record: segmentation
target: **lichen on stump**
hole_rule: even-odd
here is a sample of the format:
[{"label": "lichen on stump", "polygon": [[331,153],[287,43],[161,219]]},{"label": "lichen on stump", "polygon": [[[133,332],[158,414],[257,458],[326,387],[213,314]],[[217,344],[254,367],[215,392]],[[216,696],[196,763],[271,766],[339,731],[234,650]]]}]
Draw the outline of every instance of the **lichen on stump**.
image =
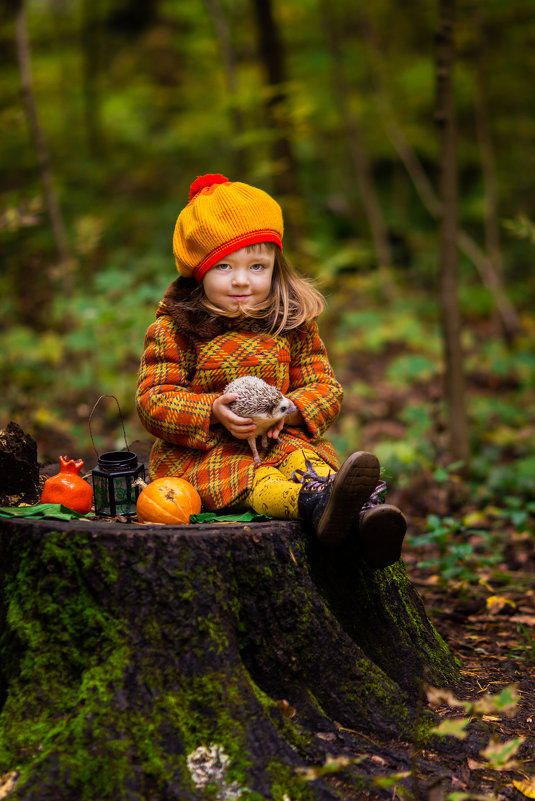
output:
[{"label": "lichen on stump", "polygon": [[307,544],[299,523],[154,527],[79,521],[69,523],[0,519],[0,553],[2,576],[0,662],[0,774],[21,767],[13,797],[27,801],[109,799],[186,801],[190,799],[344,799],[329,779],[306,782],[297,770],[348,750],[370,731],[374,738],[413,737],[419,676],[437,685],[449,682],[457,674],[454,659],[432,627],[401,563],[373,574],[360,565],[355,547],[320,554]]}]

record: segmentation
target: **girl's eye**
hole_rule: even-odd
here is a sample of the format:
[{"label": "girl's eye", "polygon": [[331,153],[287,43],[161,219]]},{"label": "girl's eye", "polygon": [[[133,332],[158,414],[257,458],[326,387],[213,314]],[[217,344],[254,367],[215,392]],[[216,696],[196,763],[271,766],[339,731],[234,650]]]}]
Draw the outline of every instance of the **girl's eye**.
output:
[{"label": "girl's eye", "polygon": [[265,267],[265,266],[266,265],[257,263],[258,264],[255,264],[251,265],[251,270],[256,271],[261,271],[266,268]]},{"label": "girl's eye", "polygon": [[218,270],[222,270],[226,271],[226,270],[230,269],[230,265],[227,263],[220,263],[216,265],[216,267]]}]

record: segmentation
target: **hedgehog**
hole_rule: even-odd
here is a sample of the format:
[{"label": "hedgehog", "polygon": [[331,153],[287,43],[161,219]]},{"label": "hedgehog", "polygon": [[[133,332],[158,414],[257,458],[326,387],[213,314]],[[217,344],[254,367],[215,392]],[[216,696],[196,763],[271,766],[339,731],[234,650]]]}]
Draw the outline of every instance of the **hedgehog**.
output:
[{"label": "hedgehog", "polygon": [[268,440],[265,432],[273,425],[287,415],[297,411],[297,407],[275,387],[268,384],[263,380],[255,376],[247,375],[235,379],[226,386],[224,392],[238,394],[238,398],[229,404],[229,408],[236,414],[241,417],[253,419],[256,425],[256,432],[248,438],[248,443],[252,452],[255,463],[261,463],[256,444],[256,437],[262,436],[261,444],[263,448],[267,448]]}]

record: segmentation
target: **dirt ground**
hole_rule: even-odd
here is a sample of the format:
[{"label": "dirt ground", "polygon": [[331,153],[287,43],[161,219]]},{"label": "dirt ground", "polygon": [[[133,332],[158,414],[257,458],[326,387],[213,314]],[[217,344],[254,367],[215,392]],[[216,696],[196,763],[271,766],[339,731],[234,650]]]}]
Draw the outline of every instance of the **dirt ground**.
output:
[{"label": "dirt ground", "polygon": [[[384,799],[407,801],[518,801],[535,796],[535,620],[532,572],[515,571],[513,584],[503,577],[503,586],[488,583],[467,587],[454,582],[446,588],[432,569],[417,566],[423,559],[422,549],[411,547],[411,538],[420,532],[420,521],[416,518],[416,525],[410,524],[403,556],[410,577],[422,598],[430,618],[460,663],[460,678],[430,705],[437,715],[437,725],[451,721],[457,733],[459,718],[466,726],[462,737],[449,735],[434,738],[423,747],[414,742],[393,741],[378,743],[372,736],[364,739],[341,729],[337,738],[348,757],[356,756],[357,762],[353,770],[363,778],[363,788],[358,792],[341,770],[326,780],[349,801],[377,801]],[[489,696],[500,696],[502,692],[518,699],[512,711],[501,710],[494,699],[484,712],[476,708]],[[525,539],[524,564],[529,564],[534,556],[532,540]],[[455,704],[456,700],[472,703],[470,710]],[[422,693],[422,719],[425,714],[426,699]]]},{"label": "dirt ground", "polygon": [[[508,686],[519,698],[513,714],[506,714],[498,709],[490,709],[478,720],[472,717],[463,740],[452,736],[440,737],[437,747],[422,751],[409,747],[403,760],[396,745],[382,767],[384,775],[392,771],[396,752],[400,756],[398,768],[412,775],[390,789],[392,798],[411,798],[417,801],[442,801],[449,798],[461,801],[474,798],[501,799],[535,798],[535,591],[533,580],[535,549],[532,537],[525,537],[506,553],[493,578],[480,577],[480,583],[468,585],[453,581],[446,587],[433,569],[417,566],[430,555],[411,545],[411,538],[420,533],[422,524],[415,509],[409,510],[415,513],[409,529],[403,556],[409,576],[423,599],[428,615],[460,663],[460,681],[449,689],[456,700],[479,701],[488,694],[497,695]],[[456,719],[470,717],[466,710],[447,702],[449,698],[432,705],[441,719]],[[497,752],[504,751],[502,759],[483,754],[490,744]],[[505,744],[518,739],[520,743],[511,742],[511,755],[507,757]]]}]

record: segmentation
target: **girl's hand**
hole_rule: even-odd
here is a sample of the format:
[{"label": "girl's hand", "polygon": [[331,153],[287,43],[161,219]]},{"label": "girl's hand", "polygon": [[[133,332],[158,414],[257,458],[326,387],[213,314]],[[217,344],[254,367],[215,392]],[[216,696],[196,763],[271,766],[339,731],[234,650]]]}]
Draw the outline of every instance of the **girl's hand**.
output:
[{"label": "girl's hand", "polygon": [[266,436],[269,438],[278,439],[280,432],[284,426],[286,422],[287,418],[285,417],[280,420],[270,428],[266,432]]},{"label": "girl's hand", "polygon": [[280,432],[285,425],[299,426],[304,424],[304,419],[299,411],[287,415],[274,425],[266,432],[266,436],[270,438],[278,439]]},{"label": "girl's hand", "polygon": [[235,393],[229,393],[220,396],[213,402],[210,423],[219,422],[235,437],[239,439],[247,439],[255,433],[256,429],[256,425],[251,418],[244,418],[237,415],[229,408],[229,404],[239,396]]}]

